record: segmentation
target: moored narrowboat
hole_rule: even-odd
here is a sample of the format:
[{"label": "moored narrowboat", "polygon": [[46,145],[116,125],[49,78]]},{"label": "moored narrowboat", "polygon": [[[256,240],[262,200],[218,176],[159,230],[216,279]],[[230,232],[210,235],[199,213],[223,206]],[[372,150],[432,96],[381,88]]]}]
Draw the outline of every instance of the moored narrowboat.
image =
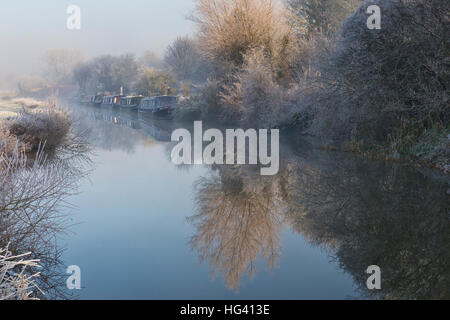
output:
[{"label": "moored narrowboat", "polygon": [[104,94],[98,94],[97,96],[96,94],[92,103],[95,106],[100,106],[102,104],[103,100]]},{"label": "moored narrowboat", "polygon": [[122,97],[120,102],[120,106],[122,109],[133,110],[137,110],[143,97],[144,96],[125,96],[127,97]]},{"label": "moored narrowboat", "polygon": [[101,106],[104,107],[116,107],[120,106],[120,104],[122,96],[118,95],[114,95],[112,96],[107,96],[103,97],[103,100]]},{"label": "moored narrowboat", "polygon": [[149,112],[155,115],[169,115],[173,110],[177,104],[178,100],[176,96],[157,96],[155,97],[149,97],[142,99],[142,100],[139,106],[139,112]]},{"label": "moored narrowboat", "polygon": [[95,95],[85,95],[84,97],[83,95],[80,101],[81,104],[86,105],[93,105],[95,100]]}]

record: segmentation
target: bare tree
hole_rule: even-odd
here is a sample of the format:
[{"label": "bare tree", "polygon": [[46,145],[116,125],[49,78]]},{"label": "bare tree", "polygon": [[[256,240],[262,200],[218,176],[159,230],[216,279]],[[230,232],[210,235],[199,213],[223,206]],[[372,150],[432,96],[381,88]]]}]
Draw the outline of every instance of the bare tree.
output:
[{"label": "bare tree", "polygon": [[169,68],[179,80],[190,80],[198,78],[200,70],[200,68],[205,61],[202,61],[201,57],[201,53],[198,48],[198,44],[193,40],[188,37],[179,37],[167,48],[164,60],[166,64]]},{"label": "bare tree", "polygon": [[59,49],[52,49],[45,53],[44,60],[45,64],[44,73],[45,78],[47,78],[50,83],[54,85],[71,83],[72,79],[72,73],[76,66],[84,60],[83,54],[79,51],[75,51]]},{"label": "bare tree", "polygon": [[155,52],[148,50],[138,59],[138,63],[140,67],[140,68],[144,69],[149,68],[162,69],[164,65],[164,62]]},{"label": "bare tree", "polygon": [[91,79],[93,75],[92,74],[91,65],[88,63],[80,63],[74,68],[73,73],[73,77],[76,82],[78,85],[80,92],[85,93],[88,91],[88,86]]},{"label": "bare tree", "polygon": [[198,25],[200,45],[203,53],[218,63],[229,62],[239,66],[243,63],[245,54],[250,50],[258,48],[263,48],[269,56],[274,58],[283,54],[285,47],[292,44],[291,31],[284,18],[284,14],[281,7],[273,0],[198,0],[193,20]]}]

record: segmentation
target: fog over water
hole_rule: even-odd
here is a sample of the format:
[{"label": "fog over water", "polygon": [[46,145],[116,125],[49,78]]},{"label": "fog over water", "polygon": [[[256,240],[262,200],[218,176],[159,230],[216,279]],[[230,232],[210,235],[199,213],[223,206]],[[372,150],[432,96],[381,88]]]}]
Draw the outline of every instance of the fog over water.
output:
[{"label": "fog over water", "polygon": [[[280,173],[274,176],[262,176],[251,166],[209,166],[205,165],[177,166],[171,162],[170,132],[179,127],[191,128],[185,123],[153,118],[142,113],[74,105],[70,108],[82,117],[91,129],[91,142],[95,150],[93,160],[97,164],[89,179],[82,183],[79,195],[71,199],[77,209],[71,212],[75,225],[63,242],[65,250],[62,258],[67,265],[76,264],[83,270],[83,288],[80,292],[80,299],[325,299],[371,298],[412,299],[448,298],[449,248],[448,179],[429,169],[417,170],[389,163],[363,160],[351,154],[315,150],[282,134],[280,149]],[[383,272],[383,290],[370,291],[366,286],[366,268],[373,264],[379,265]],[[204,128],[211,126],[205,121]]]}]

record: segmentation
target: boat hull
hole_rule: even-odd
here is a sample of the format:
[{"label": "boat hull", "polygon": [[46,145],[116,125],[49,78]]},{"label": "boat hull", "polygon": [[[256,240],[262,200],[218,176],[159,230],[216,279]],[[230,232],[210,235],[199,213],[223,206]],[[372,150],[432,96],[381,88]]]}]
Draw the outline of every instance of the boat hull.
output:
[{"label": "boat hull", "polygon": [[139,112],[152,114],[157,115],[167,115],[171,114],[171,109],[169,108],[153,109],[149,109],[139,108]]},{"label": "boat hull", "polygon": [[125,106],[121,106],[119,107],[123,110],[127,110],[134,111],[138,110],[138,105],[129,105]]}]

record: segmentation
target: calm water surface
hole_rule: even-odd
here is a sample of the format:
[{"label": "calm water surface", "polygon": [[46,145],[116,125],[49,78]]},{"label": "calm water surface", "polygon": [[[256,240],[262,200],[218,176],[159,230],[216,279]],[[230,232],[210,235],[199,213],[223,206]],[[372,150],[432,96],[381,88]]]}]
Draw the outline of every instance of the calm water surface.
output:
[{"label": "calm water surface", "polygon": [[[289,142],[281,131],[282,139],[280,173],[272,177],[260,177],[259,169],[251,166],[200,166],[178,167],[170,162],[170,134],[174,129],[186,126],[171,121],[150,119],[143,115],[106,109],[74,107],[91,130],[95,167],[88,180],[82,181],[80,194],[70,199],[78,208],[70,213],[75,224],[63,241],[66,250],[63,259],[66,265],[81,266],[83,288],[79,293],[80,299],[336,299],[359,298],[450,298],[450,246],[449,183],[447,178],[429,170],[415,170],[383,163],[362,161],[351,155],[320,152],[304,144]],[[366,268],[374,263],[382,269],[382,290],[375,292],[366,289]]]}]

